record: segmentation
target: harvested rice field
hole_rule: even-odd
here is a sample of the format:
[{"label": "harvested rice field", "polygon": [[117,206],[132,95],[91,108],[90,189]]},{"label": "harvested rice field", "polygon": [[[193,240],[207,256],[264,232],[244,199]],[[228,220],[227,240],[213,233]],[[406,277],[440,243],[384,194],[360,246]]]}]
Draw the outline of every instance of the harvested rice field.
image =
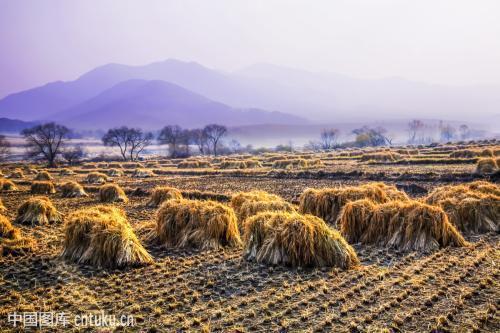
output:
[{"label": "harvested rice field", "polygon": [[[3,206],[0,233],[0,331],[95,331],[95,327],[78,327],[73,319],[80,314],[96,313],[131,316],[134,325],[104,328],[100,331],[187,332],[499,332],[500,269],[500,190],[497,173],[476,172],[477,159],[450,156],[449,152],[426,148],[404,164],[400,155],[375,161],[376,152],[363,160],[359,154],[344,156],[338,153],[308,156],[259,156],[250,163],[248,155],[240,157],[250,169],[234,161],[194,160],[162,160],[130,166],[117,162],[112,165],[88,163],[36,174],[27,169],[42,170],[43,166],[18,163],[0,165],[6,184],[0,195]],[[68,323],[49,327],[14,327],[12,313],[34,313],[67,314]],[[306,168],[285,159],[310,161]],[[423,155],[430,156],[434,162],[415,162]],[[314,196],[306,197],[306,189],[315,189]],[[53,184],[38,189],[40,182]]]}]

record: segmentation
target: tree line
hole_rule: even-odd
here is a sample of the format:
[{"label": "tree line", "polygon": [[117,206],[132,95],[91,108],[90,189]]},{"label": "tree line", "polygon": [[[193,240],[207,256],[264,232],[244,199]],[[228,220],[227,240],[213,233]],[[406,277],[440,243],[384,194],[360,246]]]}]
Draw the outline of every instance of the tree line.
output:
[{"label": "tree line", "polygon": [[[122,159],[126,161],[137,161],[141,153],[156,140],[157,144],[168,146],[168,156],[172,158],[183,158],[191,155],[191,150],[194,145],[200,154],[217,156],[219,153],[238,152],[236,153],[268,151],[270,149],[253,149],[252,146],[243,147],[235,140],[231,140],[228,147],[223,147],[222,140],[227,134],[227,127],[217,124],[210,124],[203,128],[189,129],[184,129],[177,125],[171,125],[163,127],[156,136],[151,132],[146,132],[138,128],[133,128],[124,126],[110,129],[102,136],[101,141],[105,146],[118,148]],[[66,143],[70,139],[72,134],[71,130],[64,126],[56,123],[50,122],[22,130],[21,135],[25,138],[28,158],[46,160],[49,167],[55,167],[58,159],[62,157],[70,165],[80,160],[86,155],[82,146],[67,147]],[[391,145],[393,140],[385,128],[364,126],[351,131],[355,136],[354,141],[339,143],[340,131],[334,128],[322,129],[318,141],[311,141],[304,148],[317,151],[346,147],[359,147]],[[461,125],[457,129],[450,125],[440,121],[438,129],[441,141],[446,142],[458,137],[463,140],[469,138],[471,132],[467,125]],[[426,126],[423,121],[415,119],[407,123],[408,143],[413,144],[430,143],[432,139],[424,137]],[[9,154],[10,144],[4,135],[0,135],[0,158],[4,158]],[[278,151],[294,151],[291,141],[288,145],[279,145],[273,150]]]},{"label": "tree line", "polygon": [[[25,129],[20,133],[26,140],[27,157],[34,159],[41,159],[46,161],[49,167],[56,167],[58,157],[63,157],[68,163],[72,164],[83,157],[85,153],[81,146],[69,148],[65,146],[71,135],[71,130],[65,126],[51,122]],[[182,157],[189,156],[190,145],[196,145],[201,154],[212,154],[217,156],[221,141],[227,134],[227,127],[217,124],[211,124],[199,129],[184,129],[176,125],[165,126],[156,138],[158,144],[167,145],[170,157]],[[152,132],[146,132],[141,129],[123,126],[107,130],[101,139],[104,146],[117,147],[124,161],[136,161],[146,148],[152,144],[155,138]],[[0,154],[5,154],[2,148],[9,149],[9,144],[4,136],[0,136]]]}]

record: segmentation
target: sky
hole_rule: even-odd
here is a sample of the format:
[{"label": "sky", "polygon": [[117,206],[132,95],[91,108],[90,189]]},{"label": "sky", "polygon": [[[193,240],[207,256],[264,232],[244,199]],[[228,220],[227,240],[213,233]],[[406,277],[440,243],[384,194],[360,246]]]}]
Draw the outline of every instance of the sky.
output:
[{"label": "sky", "polygon": [[107,63],[118,63],[140,65],[172,58],[197,62],[211,68],[231,71],[262,62],[319,72],[334,72],[360,78],[403,77],[410,80],[449,85],[472,85],[500,83],[500,0],[295,0],[95,0],[0,0],[0,98],[8,94],[58,80],[73,80],[88,70]]}]

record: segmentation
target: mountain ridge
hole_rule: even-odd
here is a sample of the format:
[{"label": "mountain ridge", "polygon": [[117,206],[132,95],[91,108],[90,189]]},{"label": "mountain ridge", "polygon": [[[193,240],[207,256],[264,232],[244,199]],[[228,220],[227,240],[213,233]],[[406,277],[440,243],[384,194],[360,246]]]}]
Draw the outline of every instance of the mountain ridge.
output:
[{"label": "mountain ridge", "polygon": [[238,109],[212,100],[174,84],[159,80],[145,80],[133,79],[119,83],[90,99],[51,117],[46,120],[55,120],[76,128],[86,128],[100,126],[106,128],[132,124],[149,129],[157,129],[164,125],[175,124],[188,128],[207,125],[214,122],[229,126],[269,123],[275,123],[294,124],[308,122],[304,119],[279,112],[272,112],[256,109]]},{"label": "mountain ridge", "polygon": [[130,79],[163,80],[177,85],[213,100],[235,108],[254,108],[266,110],[274,110],[310,119],[318,122],[349,121],[353,118],[371,120],[397,117],[406,119],[419,118],[440,118],[446,120],[460,119],[473,120],[480,118],[492,119],[491,127],[499,127],[500,93],[500,86],[495,85],[473,86],[451,86],[433,85],[394,77],[390,78],[363,80],[336,73],[317,73],[269,64],[258,64],[230,73],[222,72],[208,68],[196,62],[184,62],[173,58],[145,65],[133,66],[118,64],[109,64],[97,67],[85,73],[73,81],[63,82],[59,81],[7,96],[0,101],[0,116],[13,117],[23,120],[43,119],[73,107],[95,96],[116,84]]}]

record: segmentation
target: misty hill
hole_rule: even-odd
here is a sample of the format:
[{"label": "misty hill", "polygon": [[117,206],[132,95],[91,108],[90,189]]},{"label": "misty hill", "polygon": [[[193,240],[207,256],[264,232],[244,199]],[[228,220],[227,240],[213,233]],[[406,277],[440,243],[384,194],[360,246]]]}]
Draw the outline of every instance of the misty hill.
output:
[{"label": "misty hill", "polygon": [[[386,119],[405,119],[417,117],[424,118],[477,121],[483,117],[485,125],[492,119],[498,119],[500,115],[500,85],[449,86],[429,84],[411,81],[402,78],[394,77],[380,79],[364,80],[334,73],[316,73],[269,64],[256,64],[238,71],[236,74],[249,79],[259,80],[273,86],[279,84],[285,87],[290,94],[301,93],[313,102],[322,107],[330,106],[337,111],[328,113],[337,116],[336,120],[345,121],[375,120]],[[327,121],[332,118],[324,118],[319,114],[311,113]],[[497,129],[500,124],[496,121]]]},{"label": "misty hill", "polygon": [[295,124],[307,122],[304,119],[278,112],[272,112],[256,109],[236,109],[185,89],[177,85],[163,81],[155,80],[129,80],[120,83],[108,89],[94,97],[49,117],[48,119],[56,120],[74,128],[84,128],[103,129],[123,125],[131,125],[151,129],[157,129],[168,124],[177,124],[184,127],[192,127],[203,126],[210,123],[217,123],[229,126],[257,124]]},{"label": "misty hill", "polygon": [[23,120],[44,119],[54,114],[76,106],[119,83],[130,79],[161,80],[169,82],[218,102],[237,108],[255,108],[280,111],[323,122],[352,121],[362,121],[381,119],[437,118],[445,119],[476,120],[481,118],[492,127],[499,127],[498,121],[500,112],[500,86],[491,85],[458,87],[434,85],[410,81],[400,78],[389,78],[374,80],[363,80],[333,73],[315,73],[267,64],[257,64],[233,73],[225,73],[207,68],[194,62],[186,62],[171,59],[142,66],[131,66],[116,64],[111,64],[99,67],[70,82],[58,82],[10,95],[0,101],[0,116],[15,117]]},{"label": "misty hill", "polygon": [[34,122],[27,122],[15,119],[4,118],[0,118],[0,133],[18,133],[24,129],[32,127],[36,125],[38,123]]},{"label": "misty hill", "polygon": [[232,79],[221,73],[206,68],[201,65],[169,59],[165,61],[142,66],[131,66],[116,64],[110,64],[98,67],[86,73],[74,81],[66,82],[56,82],[10,95],[0,100],[0,116],[11,117],[16,117],[23,120],[44,119],[83,102],[121,82],[132,79],[159,80],[168,81],[218,101],[220,96],[233,93],[241,89],[236,88]]}]

